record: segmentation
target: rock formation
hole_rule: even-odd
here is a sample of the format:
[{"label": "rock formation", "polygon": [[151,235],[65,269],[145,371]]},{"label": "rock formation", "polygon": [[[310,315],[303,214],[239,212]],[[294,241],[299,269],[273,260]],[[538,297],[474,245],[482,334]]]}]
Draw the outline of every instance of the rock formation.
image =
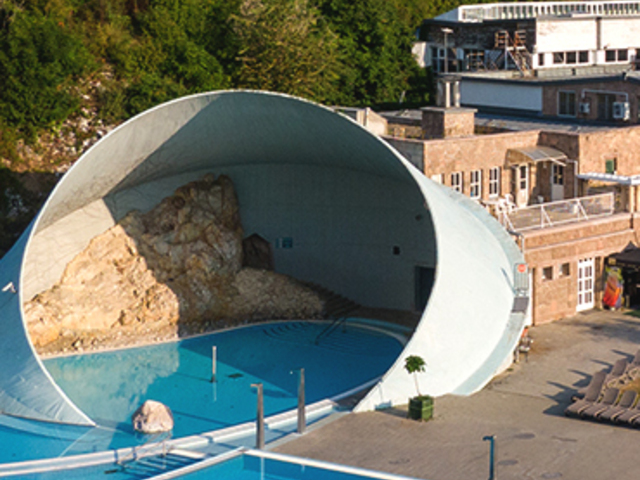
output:
[{"label": "rock formation", "polygon": [[279,318],[313,318],[321,315],[323,303],[318,294],[290,278],[273,272],[243,266],[243,231],[240,220],[238,203],[232,181],[226,176],[215,177],[209,173],[201,180],[184,185],[149,212],[131,211],[113,227],[97,237],[68,264],[59,282],[26,303],[24,308],[32,341],[42,353],[131,343],[145,336],[157,339],[210,330],[252,320]]},{"label": "rock formation", "polygon": [[147,400],[133,413],[132,420],[132,425],[135,431],[150,434],[172,431],[174,424],[174,420],[171,410],[165,405],[159,402],[152,400]]}]

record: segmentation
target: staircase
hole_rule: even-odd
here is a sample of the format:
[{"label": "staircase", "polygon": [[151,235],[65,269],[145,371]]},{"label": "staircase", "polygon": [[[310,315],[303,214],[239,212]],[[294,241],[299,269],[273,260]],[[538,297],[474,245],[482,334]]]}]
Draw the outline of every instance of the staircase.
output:
[{"label": "staircase", "polygon": [[117,470],[104,472],[111,473],[120,472],[125,474],[134,479],[147,479],[172,471],[192,465],[204,459],[208,456],[202,453],[183,450],[172,449],[169,453],[149,456],[133,459],[129,461],[121,463]]},{"label": "staircase", "polygon": [[324,304],[323,313],[323,317],[329,319],[337,319],[346,317],[360,308],[360,305],[353,301],[326,288],[314,283],[308,282],[304,282],[304,285],[317,293],[321,298]]},{"label": "staircase", "polygon": [[531,56],[526,47],[526,31],[522,30],[516,30],[511,36],[507,30],[503,30],[495,32],[495,37],[494,48],[505,52],[504,63],[507,68],[507,58],[511,59],[517,68],[523,75],[529,75],[532,71],[532,65]]}]

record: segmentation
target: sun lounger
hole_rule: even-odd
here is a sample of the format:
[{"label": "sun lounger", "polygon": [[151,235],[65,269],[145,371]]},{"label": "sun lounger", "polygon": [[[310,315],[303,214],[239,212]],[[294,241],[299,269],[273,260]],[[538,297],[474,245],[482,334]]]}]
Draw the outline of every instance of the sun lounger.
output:
[{"label": "sun lounger", "polygon": [[[626,359],[618,359],[614,364],[610,372],[607,372],[604,382],[605,385],[609,384],[611,381],[621,377],[628,371],[630,365]],[[573,401],[584,398],[588,387],[580,388],[572,398]],[[617,385],[611,385],[613,386],[620,387]]]},{"label": "sun lounger", "polygon": [[640,401],[638,401],[635,406],[635,407],[627,409],[626,411],[619,415],[614,419],[615,423],[632,423],[636,418],[640,417]]},{"label": "sun lounger", "polygon": [[583,399],[576,401],[565,409],[565,415],[570,416],[579,416],[580,412],[590,406],[600,397],[600,393],[607,373],[603,371],[599,371],[594,374],[589,385],[588,386]]},{"label": "sun lounger", "polygon": [[611,371],[607,376],[605,381],[609,381],[613,379],[621,376],[626,370],[629,362],[625,359],[618,359],[614,364]]},{"label": "sun lounger", "polygon": [[606,388],[602,396],[595,402],[591,405],[584,409],[579,412],[580,417],[585,418],[594,418],[611,406],[615,404],[619,396],[619,388]]},{"label": "sun lounger", "polygon": [[631,367],[640,366],[640,348],[636,353],[634,358],[630,364],[629,363],[629,367]]},{"label": "sun lounger", "polygon": [[632,390],[628,390],[623,392],[618,403],[615,405],[611,406],[596,416],[596,419],[600,421],[607,421],[612,422],[616,420],[618,416],[625,412],[634,405],[638,397],[638,393]]}]

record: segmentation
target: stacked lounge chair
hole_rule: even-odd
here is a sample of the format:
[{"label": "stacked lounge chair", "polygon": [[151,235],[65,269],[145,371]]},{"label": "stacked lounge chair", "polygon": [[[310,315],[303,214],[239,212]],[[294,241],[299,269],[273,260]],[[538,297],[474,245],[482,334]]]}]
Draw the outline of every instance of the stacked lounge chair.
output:
[{"label": "stacked lounge chair", "polygon": [[619,388],[606,388],[601,396],[591,405],[583,409],[579,413],[580,417],[593,419],[606,410],[611,406],[615,404],[619,397]]},{"label": "stacked lounge chair", "polygon": [[599,413],[595,418],[600,421],[605,421],[612,422],[616,421],[618,416],[624,413],[636,403],[638,396],[637,392],[632,390],[628,390],[623,392],[618,403],[609,407],[605,410]]},{"label": "stacked lounge chair", "polygon": [[636,419],[640,417],[640,401],[635,406],[628,409],[624,412],[616,417],[615,423],[620,424],[627,424],[635,426],[639,426],[634,423]]},{"label": "stacked lounge chair", "polygon": [[638,350],[634,358],[630,363],[624,359],[616,361],[610,372],[601,371],[594,374],[588,386],[580,390],[574,398],[575,402],[565,409],[565,415],[570,416],[601,421],[613,422],[617,424],[624,424],[640,428],[640,393],[626,386],[635,379],[640,378],[640,350]]},{"label": "stacked lounge chair", "polygon": [[579,416],[582,411],[591,406],[600,398],[600,394],[606,377],[606,372],[600,371],[594,374],[585,392],[584,398],[576,401],[567,407],[564,412],[566,416]]}]

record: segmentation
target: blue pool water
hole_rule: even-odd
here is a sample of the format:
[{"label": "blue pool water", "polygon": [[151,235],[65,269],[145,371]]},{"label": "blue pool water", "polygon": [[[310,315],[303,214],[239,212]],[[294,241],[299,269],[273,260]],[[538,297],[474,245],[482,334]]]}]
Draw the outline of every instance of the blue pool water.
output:
[{"label": "blue pool water", "polygon": [[397,480],[407,479],[409,478],[359,469],[343,467],[322,462],[309,462],[292,457],[272,454],[265,457],[258,454],[245,453],[202,470],[179,477],[185,480],[209,480],[213,479],[224,480],[356,480],[378,479]]},{"label": "blue pool water", "polygon": [[[147,398],[159,401],[172,408],[175,422],[173,438],[215,430],[255,420],[256,395],[251,383],[264,383],[265,412],[267,416],[295,408],[297,400],[297,376],[292,370],[304,367],[306,372],[306,395],[308,404],[340,394],[382,375],[401,352],[402,345],[396,338],[373,329],[353,324],[335,330],[316,344],[315,340],[329,323],[325,322],[277,322],[229,330],[172,343],[101,353],[46,359],[45,365],[56,381],[76,405],[98,423],[98,428],[69,427],[0,417],[0,463],[97,451],[141,444],[149,440],[147,436],[134,433],[130,426],[131,415]],[[211,383],[211,346],[217,347],[217,382]]]}]

